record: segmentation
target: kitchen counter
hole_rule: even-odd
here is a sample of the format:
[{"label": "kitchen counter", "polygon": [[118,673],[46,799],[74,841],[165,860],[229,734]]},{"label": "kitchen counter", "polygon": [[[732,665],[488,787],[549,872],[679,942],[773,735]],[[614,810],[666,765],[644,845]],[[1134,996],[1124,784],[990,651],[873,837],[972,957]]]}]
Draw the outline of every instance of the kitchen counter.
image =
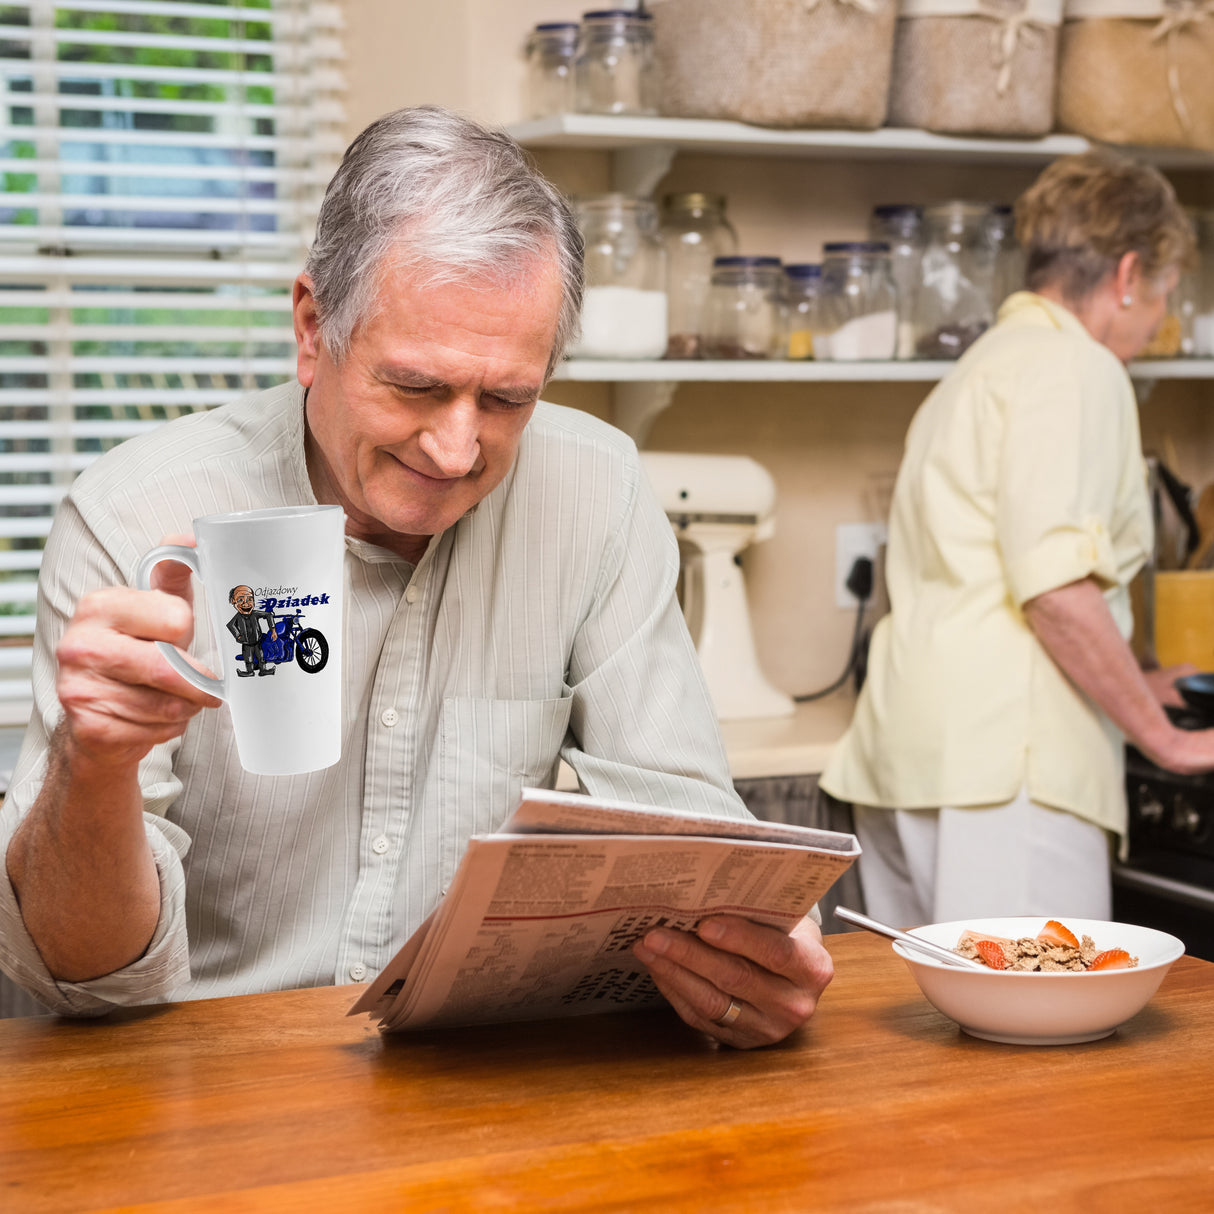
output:
[{"label": "kitchen counter", "polygon": [[797,704],[793,716],[725,722],[721,726],[733,777],[737,779],[820,774],[833,747],[841,739],[851,720],[855,706],[855,698],[849,693],[841,691],[818,701]]},{"label": "kitchen counter", "polygon": [[[855,706],[855,697],[847,691],[839,691],[821,700],[797,704],[793,716],[723,722],[722,732],[733,777],[738,780],[820,774],[834,745],[841,739],[851,720]],[[558,773],[557,788],[566,791],[577,790],[576,776],[563,762]]]}]

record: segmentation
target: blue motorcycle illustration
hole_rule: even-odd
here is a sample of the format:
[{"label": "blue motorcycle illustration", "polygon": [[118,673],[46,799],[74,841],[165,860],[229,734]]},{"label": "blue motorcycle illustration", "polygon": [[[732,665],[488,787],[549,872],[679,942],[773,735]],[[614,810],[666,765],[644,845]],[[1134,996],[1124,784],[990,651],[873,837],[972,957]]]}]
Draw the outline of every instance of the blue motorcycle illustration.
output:
[{"label": "blue motorcycle illustration", "polygon": [[296,661],[300,668],[311,675],[325,669],[329,656],[329,645],[323,634],[315,629],[303,628],[301,622],[302,612],[297,610],[294,615],[278,616],[271,612],[267,613],[271,618],[272,629],[261,638],[260,645],[262,660],[267,666]]}]

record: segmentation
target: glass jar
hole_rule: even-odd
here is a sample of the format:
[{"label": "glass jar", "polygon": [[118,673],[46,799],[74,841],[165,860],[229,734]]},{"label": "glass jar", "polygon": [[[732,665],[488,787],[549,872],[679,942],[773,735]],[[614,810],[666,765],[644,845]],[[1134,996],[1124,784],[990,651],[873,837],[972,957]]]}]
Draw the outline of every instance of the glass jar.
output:
[{"label": "glass jar", "polygon": [[886,242],[833,242],[824,245],[818,310],[819,322],[814,345],[816,358],[834,360],[888,360],[894,357],[897,345],[897,293],[893,278],[890,248]]},{"label": "glass jar", "polygon": [[915,352],[918,357],[933,359],[956,359],[993,321],[993,258],[986,220],[990,208],[987,204],[954,201],[924,208],[925,238],[921,278],[914,309]]},{"label": "glass jar", "polygon": [[667,358],[678,359],[701,358],[703,354],[707,305],[713,267],[716,258],[734,255],[737,250],[737,236],[725,215],[726,200],[723,196],[700,193],[668,194],[663,201],[662,231],[667,260],[668,332]]},{"label": "glass jar", "polygon": [[869,224],[869,236],[872,241],[887,243],[890,248],[892,273],[897,295],[897,337],[895,358],[908,359],[914,357],[914,336],[913,323],[914,303],[920,280],[923,248],[923,211],[920,206],[907,204],[889,204],[874,207]]},{"label": "glass jar", "polygon": [[1005,298],[1023,288],[1024,270],[1023,256],[1015,236],[1015,224],[1013,206],[1000,204],[990,206],[986,219],[987,237],[991,247],[992,269],[992,312],[995,317]]},{"label": "glass jar", "polygon": [[526,117],[535,119],[574,111],[574,68],[579,28],[576,22],[552,22],[537,24],[527,40]]},{"label": "glass jar", "polygon": [[627,9],[609,9],[583,13],[574,70],[576,111],[581,113],[643,115],[657,115],[657,85],[654,66],[654,39],[651,13]]},{"label": "glass jar", "polygon": [[785,356],[792,360],[806,360],[814,357],[814,336],[819,324],[818,307],[821,279],[821,266],[816,264],[791,264],[784,267],[785,280],[786,327]]},{"label": "glass jar", "polygon": [[1198,254],[1198,264],[1193,273],[1194,284],[1193,293],[1195,301],[1193,321],[1193,354],[1199,357],[1214,357],[1214,210],[1201,210],[1194,213],[1193,218],[1197,236]]},{"label": "glass jar", "polygon": [[705,346],[705,356],[714,359],[770,359],[781,357],[784,337],[782,265],[778,257],[726,256],[717,258],[714,263],[708,300]]},{"label": "glass jar", "polygon": [[616,359],[658,359],[665,353],[667,342],[667,298],[665,288],[665,255],[655,202],[618,193],[575,198],[572,203],[584,241],[585,281],[581,338],[570,352],[573,357]]}]

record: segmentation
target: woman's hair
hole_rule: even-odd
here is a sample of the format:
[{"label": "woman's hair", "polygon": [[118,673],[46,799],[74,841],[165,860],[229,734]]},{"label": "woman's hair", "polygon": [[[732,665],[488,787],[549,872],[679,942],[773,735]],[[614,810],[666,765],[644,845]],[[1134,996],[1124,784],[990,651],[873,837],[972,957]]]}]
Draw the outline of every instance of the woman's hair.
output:
[{"label": "woman's hair", "polygon": [[1053,286],[1070,302],[1081,301],[1114,270],[1126,252],[1137,252],[1145,278],[1157,281],[1169,268],[1185,268],[1195,256],[1195,240],[1192,226],[1170,184],[1158,170],[1119,154],[1102,150],[1063,157],[1051,163],[1015,204],[1016,235],[1025,255],[1025,284],[1031,291]]},{"label": "woman's hair", "polygon": [[396,110],[374,121],[351,143],[325,193],[305,269],[312,279],[321,336],[331,356],[339,362],[348,353],[352,334],[375,313],[380,271],[384,266],[407,267],[429,285],[487,277],[506,282],[536,259],[555,258],[562,285],[562,299],[549,373],[578,331],[584,282],[581,235],[569,205],[555,187],[540,174],[521,147],[503,132],[486,128],[441,107],[423,106]]}]

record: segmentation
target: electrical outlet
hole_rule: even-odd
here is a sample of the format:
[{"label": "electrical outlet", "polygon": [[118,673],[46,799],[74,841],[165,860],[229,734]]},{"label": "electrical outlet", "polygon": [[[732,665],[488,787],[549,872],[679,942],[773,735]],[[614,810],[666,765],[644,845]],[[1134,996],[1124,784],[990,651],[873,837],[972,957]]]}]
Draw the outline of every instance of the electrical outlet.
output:
[{"label": "electrical outlet", "polygon": [[846,586],[846,581],[857,558],[867,557],[875,562],[879,549],[887,540],[887,527],[885,523],[852,523],[837,525],[836,530],[835,563],[835,604],[841,608],[854,608],[858,602]]}]

